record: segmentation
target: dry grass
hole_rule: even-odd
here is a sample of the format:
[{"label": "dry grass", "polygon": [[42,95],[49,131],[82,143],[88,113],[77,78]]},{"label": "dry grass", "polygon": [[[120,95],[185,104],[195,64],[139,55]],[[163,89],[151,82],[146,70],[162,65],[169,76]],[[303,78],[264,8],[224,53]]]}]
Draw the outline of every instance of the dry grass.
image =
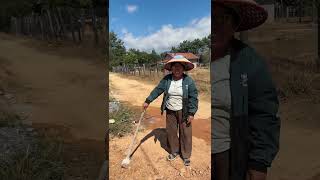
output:
[{"label": "dry grass", "polygon": [[[14,152],[10,152],[10,155],[0,155],[0,176],[2,180],[45,180],[54,179],[58,180],[64,178],[65,165],[62,158],[63,148],[63,143],[59,136],[49,137],[44,134],[40,135],[34,136],[34,140],[30,142],[26,148],[22,150],[17,150]],[[20,127],[20,131],[24,129],[19,116],[12,113],[7,113],[3,112],[0,116],[1,127],[7,127],[16,128]]]},{"label": "dry grass", "polygon": [[267,24],[251,31],[250,38],[251,45],[266,59],[270,66],[270,70],[278,89],[279,95],[281,98],[286,99],[292,98],[297,96],[310,97],[308,98],[315,96],[318,92],[320,86],[319,73],[316,69],[315,59],[316,57],[316,35],[311,24],[285,23],[277,23],[273,24]]}]

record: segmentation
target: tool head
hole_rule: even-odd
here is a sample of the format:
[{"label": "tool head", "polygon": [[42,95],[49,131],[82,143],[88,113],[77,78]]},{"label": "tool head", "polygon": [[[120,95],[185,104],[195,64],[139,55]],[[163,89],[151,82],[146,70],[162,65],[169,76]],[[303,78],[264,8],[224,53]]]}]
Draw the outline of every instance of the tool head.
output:
[{"label": "tool head", "polygon": [[121,164],[122,168],[128,168],[130,163],[130,157],[129,159],[128,157],[124,159]]}]

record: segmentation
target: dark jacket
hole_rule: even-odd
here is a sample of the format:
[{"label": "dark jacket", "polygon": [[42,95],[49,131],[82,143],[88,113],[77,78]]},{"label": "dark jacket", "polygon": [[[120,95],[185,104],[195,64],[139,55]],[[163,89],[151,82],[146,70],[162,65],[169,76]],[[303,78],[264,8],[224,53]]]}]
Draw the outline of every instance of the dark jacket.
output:
[{"label": "dark jacket", "polygon": [[267,69],[267,65],[263,59],[250,47],[238,40],[233,40],[231,52],[230,79],[232,106],[232,110],[230,126],[231,146],[231,180],[245,180],[246,172],[249,168],[260,171],[266,172],[268,167],[270,167],[272,162],[276,155],[279,149],[280,120],[277,115],[279,104],[275,87],[272,81],[271,76]]},{"label": "dark jacket", "polygon": [[[182,108],[183,114],[183,120],[187,120],[188,116],[190,115],[194,116],[198,109],[198,92],[195,84],[193,80],[189,75],[183,74],[183,79],[182,83],[183,89],[183,110]],[[163,99],[161,107],[161,115],[165,109],[165,104],[169,97],[168,95],[168,91],[172,80],[172,74],[168,74],[163,78],[157,86],[150,94],[146,99],[145,102],[149,104],[153,101],[159,96],[163,93],[164,93]]]}]

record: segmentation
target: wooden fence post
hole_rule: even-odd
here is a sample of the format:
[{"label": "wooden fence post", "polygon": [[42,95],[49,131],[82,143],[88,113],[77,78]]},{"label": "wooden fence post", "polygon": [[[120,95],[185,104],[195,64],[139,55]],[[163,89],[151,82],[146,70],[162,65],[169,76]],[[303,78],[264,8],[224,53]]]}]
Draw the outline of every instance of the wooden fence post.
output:
[{"label": "wooden fence post", "polygon": [[92,23],[94,35],[94,38],[95,46],[99,45],[98,44],[98,33],[97,29],[96,16],[96,10],[95,8],[97,7],[93,7],[92,10]]}]

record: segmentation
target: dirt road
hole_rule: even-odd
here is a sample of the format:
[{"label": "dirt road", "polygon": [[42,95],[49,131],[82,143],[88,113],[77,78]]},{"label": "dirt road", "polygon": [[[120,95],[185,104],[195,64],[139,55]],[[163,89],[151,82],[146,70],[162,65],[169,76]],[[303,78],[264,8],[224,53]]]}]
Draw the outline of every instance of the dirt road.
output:
[{"label": "dirt road", "polygon": [[[167,148],[167,142],[165,128],[165,117],[160,115],[159,109],[162,98],[160,96],[157,100],[150,104],[145,121],[145,125],[146,129],[139,134],[138,143],[142,141],[141,145],[137,149],[132,157],[132,161],[130,165],[131,169],[122,169],[120,165],[125,156],[126,150],[131,140],[131,136],[124,137],[122,138],[110,139],[109,145],[110,169],[110,179],[183,179],[187,178],[194,179],[210,179],[211,173],[211,166],[210,125],[210,102],[204,100],[204,97],[200,97],[199,105],[199,109],[193,123],[193,149],[191,159],[191,169],[187,169],[185,168],[181,159],[177,159],[173,162],[169,162],[164,158],[168,155]],[[130,105],[138,111],[141,109],[141,106],[144,101],[156,84],[149,84],[141,83],[136,80],[126,78],[114,73],[110,73],[109,79],[110,83],[110,88],[113,97]]]},{"label": "dirt road", "polygon": [[[124,78],[119,75],[114,73],[110,73],[109,76],[110,84],[110,88],[112,93],[115,98],[121,101],[125,102],[129,102],[131,105],[136,106],[142,106],[142,105],[146,98],[155,87],[157,85],[155,84],[149,83],[151,84],[141,83],[136,80],[128,79]],[[199,100],[199,107],[195,117],[197,119],[206,119],[210,118],[211,114],[210,115],[211,111],[210,97],[205,97],[201,94],[200,93]],[[160,95],[155,101],[150,104],[151,107],[155,107],[159,108],[161,105],[162,99]]]},{"label": "dirt road", "polygon": [[94,63],[90,59],[68,58],[39,51],[39,50],[25,45],[27,40],[20,39],[1,34],[0,38],[0,59],[8,63],[8,68],[15,76],[19,88],[14,90],[19,99],[32,107],[30,118],[33,123],[38,123],[60,125],[66,126],[70,128],[73,135],[78,138],[83,138],[99,140],[104,140],[106,127],[102,125],[105,124],[105,111],[106,107],[105,94],[106,82],[105,69],[101,59],[101,64]]},{"label": "dirt road", "polygon": [[[104,141],[106,129],[104,125],[106,121],[106,99],[105,95],[106,87],[106,82],[105,69],[102,58],[91,59],[81,58],[75,50],[67,56],[55,48],[48,50],[47,43],[21,37],[15,37],[0,33],[0,70],[0,90],[15,98],[14,104],[19,114],[26,116],[27,120],[32,122],[32,127],[45,131],[48,136],[52,132],[58,132],[64,139],[64,149],[63,158],[65,165],[65,179],[97,179],[100,168],[104,159]],[[67,46],[66,49],[73,49],[75,46]]]}]

